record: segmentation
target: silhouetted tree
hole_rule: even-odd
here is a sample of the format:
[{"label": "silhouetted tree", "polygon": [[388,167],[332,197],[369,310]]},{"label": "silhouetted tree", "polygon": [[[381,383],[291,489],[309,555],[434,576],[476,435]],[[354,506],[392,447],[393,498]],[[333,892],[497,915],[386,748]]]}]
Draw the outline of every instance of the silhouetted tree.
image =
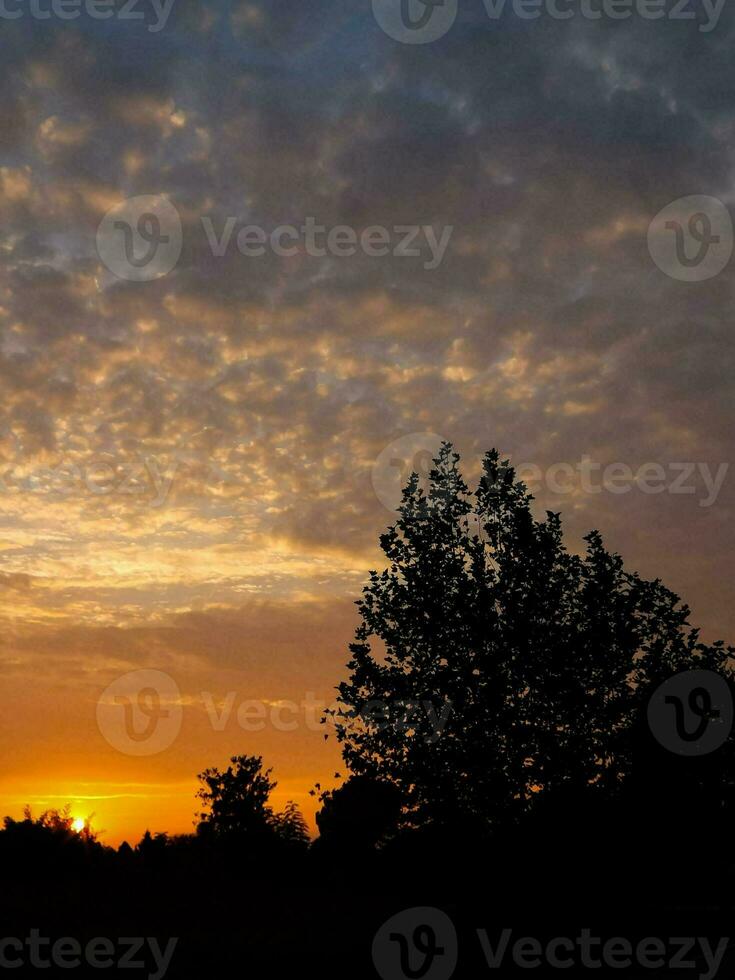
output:
[{"label": "silhouetted tree", "polygon": [[270,794],[278,784],[269,778],[272,770],[262,771],[262,757],[241,755],[230,758],[231,765],[223,772],[211,767],[197,777],[204,784],[196,794],[206,808],[200,814],[199,836],[242,843],[268,839],[295,846],[305,846],[308,840],[307,828],[297,805],[289,801],[284,812],[276,814],[268,804]]},{"label": "silhouetted tree", "polygon": [[319,799],[323,807],[316,813],[316,822],[320,832],[319,849],[328,849],[341,852],[369,850],[379,843],[385,835],[396,828],[400,816],[401,796],[396,786],[391,783],[375,780],[365,776],[352,776],[341,786],[331,791],[319,792]]},{"label": "silhouetted tree", "polygon": [[[581,557],[565,551],[559,514],[548,512],[544,521],[534,520],[530,507],[533,498],[494,449],[485,456],[479,485],[471,497],[458,469],[459,456],[445,443],[431,472],[428,493],[423,492],[415,473],[405,488],[397,522],[380,538],[389,566],[382,572],[373,571],[358,603],[361,619],[351,651],[350,678],[338,686],[340,708],[333,713],[346,764],[354,774],[393,783],[401,791],[406,825],[457,824],[486,828],[517,819],[542,798],[581,792],[615,796],[631,774],[634,728],[655,685],[678,670],[699,667],[727,672],[731,647],[703,644],[688,622],[689,609],[659,581],[647,581],[624,569],[620,556],[607,552],[597,531],[586,536],[587,550]],[[443,710],[449,712],[445,728],[436,723]],[[372,652],[376,639],[385,655]]]},{"label": "silhouetted tree", "polygon": [[271,820],[271,827],[279,841],[285,845],[300,849],[308,845],[309,839],[308,827],[298,806],[294,801],[288,801],[283,812],[273,814]]},{"label": "silhouetted tree", "polygon": [[3,821],[3,829],[0,833],[0,865],[6,870],[23,867],[28,871],[41,870],[51,875],[88,867],[95,861],[100,860],[105,849],[96,839],[97,835],[87,822],[81,832],[74,832],[70,804],[62,809],[49,809],[42,812],[38,818],[34,818],[29,806],[24,807],[24,818],[18,821],[7,815]]},{"label": "silhouetted tree", "polygon": [[269,779],[272,769],[262,772],[262,757],[241,755],[230,757],[231,764],[223,773],[215,768],[208,768],[197,777],[203,785],[197,793],[205,808],[198,816],[218,836],[239,835],[262,835],[268,830],[273,813],[268,804],[269,796],[277,784]]},{"label": "silhouetted tree", "polygon": [[136,852],[141,858],[143,866],[151,870],[159,871],[164,868],[166,860],[166,852],[169,842],[168,835],[164,832],[158,832],[152,835],[149,830],[146,830],[141,840],[136,847]]}]

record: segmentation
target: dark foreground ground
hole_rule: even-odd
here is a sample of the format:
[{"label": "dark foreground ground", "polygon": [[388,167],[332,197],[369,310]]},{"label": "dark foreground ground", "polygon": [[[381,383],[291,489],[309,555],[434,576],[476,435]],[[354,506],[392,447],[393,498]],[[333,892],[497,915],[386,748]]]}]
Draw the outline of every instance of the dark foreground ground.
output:
[{"label": "dark foreground ground", "polygon": [[[661,826],[657,843],[648,835],[635,842],[635,828],[621,839],[599,839],[600,827],[554,827],[480,848],[455,839],[412,839],[369,855],[311,852],[286,855],[168,852],[145,862],[133,854],[66,868],[57,859],[19,868],[18,856],[3,854],[0,937],[20,939],[24,947],[5,948],[6,964],[0,976],[101,976],[120,972],[129,977],[261,978],[319,977],[447,980],[451,977],[626,977],[730,978],[735,975],[735,944],[723,941],[735,933],[735,902],[730,841],[720,830],[683,838]],[[28,939],[33,933],[48,941],[38,955],[47,962],[51,942],[69,936],[82,945],[102,937],[114,946],[98,953],[106,965],[32,966]],[[167,968],[157,967],[149,940],[155,938],[163,952],[173,936],[178,938]],[[504,930],[508,930],[504,957],[491,966],[486,958],[502,951]],[[716,964],[705,952],[727,949]],[[397,914],[401,916],[380,933],[383,924]],[[414,908],[440,911],[405,913]]]}]

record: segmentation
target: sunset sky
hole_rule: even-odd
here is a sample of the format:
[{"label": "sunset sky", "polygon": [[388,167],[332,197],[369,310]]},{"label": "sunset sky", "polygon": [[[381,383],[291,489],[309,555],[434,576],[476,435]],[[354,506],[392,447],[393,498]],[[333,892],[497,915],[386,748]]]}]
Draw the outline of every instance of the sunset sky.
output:
[{"label": "sunset sky", "polygon": [[[517,464],[621,464],[617,483],[591,491],[566,470],[532,485],[540,509],[562,510],[570,550],[594,527],[642,575],[660,577],[687,601],[706,638],[733,641],[733,486],[731,459],[734,382],[732,263],[704,282],[686,282],[662,272],[648,251],[648,226],[662,208],[690,194],[735,203],[732,10],[707,34],[692,21],[489,18],[480,0],[463,2],[451,31],[429,44],[402,44],[382,31],[367,0],[175,1],[165,26],[152,32],[148,20],[8,20],[0,22],[2,93],[0,108],[0,616],[0,816],[71,803],[77,817],[92,813],[105,843],[136,842],[145,829],[190,832],[197,772],[236,753],[261,754],[279,783],[273,802],[298,801],[313,825],[312,786],[343,770],[337,746],[300,713],[286,732],[271,721],[271,708],[285,701],[331,700],[344,671],[362,582],[380,562],[377,538],[391,520],[388,471],[405,446],[451,439],[475,475],[480,455],[493,445]],[[119,280],[99,257],[97,230],[106,212],[141,194],[165,197],[181,216],[182,250],[173,270],[150,281]],[[180,692],[181,727],[172,744],[154,755],[132,756],[109,742],[98,724],[98,700],[117,677],[144,668],[167,674]],[[309,217],[327,229],[384,227],[396,245],[398,225],[453,230],[437,267],[421,234],[421,255],[311,254],[300,240],[290,255],[243,256],[234,243],[241,225],[302,227]],[[254,699],[267,703],[265,730],[248,732],[236,719],[238,705]],[[213,255],[206,228],[220,236],[230,216],[238,222],[225,256]],[[659,492],[646,492],[643,465],[658,463],[666,477]],[[219,731],[210,716],[230,696],[231,714]]]}]

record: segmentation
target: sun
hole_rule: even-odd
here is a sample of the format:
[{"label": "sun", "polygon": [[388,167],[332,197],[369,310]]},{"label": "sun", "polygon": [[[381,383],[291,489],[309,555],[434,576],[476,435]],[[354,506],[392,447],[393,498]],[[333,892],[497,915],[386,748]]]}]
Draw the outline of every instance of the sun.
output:
[{"label": "sun", "polygon": [[81,833],[85,828],[85,820],[82,818],[75,818],[72,824],[72,829],[77,833]]}]

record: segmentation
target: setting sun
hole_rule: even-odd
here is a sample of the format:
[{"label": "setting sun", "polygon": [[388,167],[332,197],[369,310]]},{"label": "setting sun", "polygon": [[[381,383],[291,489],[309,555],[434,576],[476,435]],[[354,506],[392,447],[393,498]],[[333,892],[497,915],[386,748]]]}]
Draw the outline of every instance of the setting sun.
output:
[{"label": "setting sun", "polygon": [[72,824],[72,828],[76,833],[80,833],[84,830],[85,826],[85,820],[82,818],[75,818]]}]

